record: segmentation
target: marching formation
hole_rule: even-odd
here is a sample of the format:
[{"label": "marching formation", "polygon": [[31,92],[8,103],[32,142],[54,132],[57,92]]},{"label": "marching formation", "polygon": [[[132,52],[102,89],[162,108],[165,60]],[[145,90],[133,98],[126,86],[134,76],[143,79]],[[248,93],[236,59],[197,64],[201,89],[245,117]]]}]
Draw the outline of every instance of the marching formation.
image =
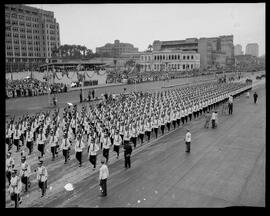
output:
[{"label": "marching formation", "polygon": [[[31,155],[35,147],[39,152],[39,166],[37,170],[37,179],[42,192],[43,197],[46,193],[48,173],[46,168],[42,165],[45,157],[45,155],[50,154],[51,160],[55,160],[62,153],[64,159],[63,162],[65,167],[74,151],[79,167],[83,165],[82,156],[85,152],[94,171],[96,169],[97,161],[97,156],[101,153],[105,160],[105,164],[109,163],[109,154],[115,154],[118,160],[121,149],[124,149],[125,167],[130,169],[131,165],[130,157],[133,149],[142,144],[149,141],[153,138],[157,138],[165,133],[165,129],[168,131],[185,124],[193,118],[197,118],[204,113],[217,107],[221,103],[227,100],[229,96],[247,85],[243,83],[220,83],[212,82],[176,89],[172,89],[161,92],[149,93],[140,94],[136,92],[113,100],[92,104],[87,104],[90,106],[82,106],[80,111],[76,105],[65,107],[61,117],[59,108],[52,113],[48,112],[41,112],[31,117],[27,114],[15,121],[15,117],[10,121],[6,128],[6,143],[8,147],[8,154],[6,162],[6,173],[9,184],[9,191],[11,195],[11,199],[15,201],[15,207],[20,200],[20,194],[24,183],[26,193],[30,186],[30,179],[31,168],[26,159],[27,155]],[[21,152],[21,171],[19,176],[16,175],[15,164],[11,156],[11,151],[14,144],[17,152]],[[187,137],[186,142],[188,146],[186,152],[190,152],[190,138]],[[47,148],[51,151],[48,154]]]}]

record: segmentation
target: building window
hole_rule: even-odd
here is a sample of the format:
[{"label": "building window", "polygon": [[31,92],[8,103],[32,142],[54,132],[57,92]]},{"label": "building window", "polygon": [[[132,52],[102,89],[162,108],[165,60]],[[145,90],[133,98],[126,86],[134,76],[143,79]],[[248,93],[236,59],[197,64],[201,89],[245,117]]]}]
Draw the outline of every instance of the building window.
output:
[{"label": "building window", "polygon": [[185,70],[185,65],[183,65],[183,69]]},{"label": "building window", "polygon": [[[184,54],[183,58],[185,61],[186,56]],[[184,68],[183,67],[183,69],[184,69]]]},{"label": "building window", "polygon": [[191,59],[193,59],[193,55],[191,55]]},{"label": "building window", "polygon": [[192,64],[190,65],[191,69],[193,69],[193,65]]},{"label": "building window", "polygon": [[189,54],[187,57],[187,60],[189,60]]}]

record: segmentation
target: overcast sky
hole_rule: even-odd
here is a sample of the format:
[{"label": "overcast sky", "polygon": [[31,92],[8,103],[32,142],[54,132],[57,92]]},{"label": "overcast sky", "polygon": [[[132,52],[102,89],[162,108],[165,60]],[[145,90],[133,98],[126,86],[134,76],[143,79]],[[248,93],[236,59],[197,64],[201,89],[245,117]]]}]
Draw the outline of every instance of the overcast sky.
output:
[{"label": "overcast sky", "polygon": [[191,37],[214,37],[222,35],[234,35],[234,45],[241,44],[244,52],[247,43],[259,43],[259,55],[265,54],[265,3],[233,4],[225,4],[42,4],[28,5],[50,11],[53,11],[56,19],[60,26],[60,38],[61,44],[69,44],[84,45],[95,52],[97,47],[103,46],[107,43],[113,43],[117,38],[122,42],[131,43],[141,51],[144,51],[155,40],[181,40]]}]

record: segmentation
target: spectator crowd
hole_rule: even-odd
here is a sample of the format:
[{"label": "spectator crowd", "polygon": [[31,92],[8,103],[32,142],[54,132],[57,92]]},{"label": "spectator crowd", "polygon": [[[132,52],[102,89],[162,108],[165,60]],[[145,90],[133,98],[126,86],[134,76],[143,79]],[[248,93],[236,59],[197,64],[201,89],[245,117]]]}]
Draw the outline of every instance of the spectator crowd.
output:
[{"label": "spectator crowd", "polygon": [[[48,93],[48,83],[46,82],[39,81],[38,79],[28,78],[24,78],[26,79],[16,80],[6,80],[6,99],[18,97],[25,97],[43,95]],[[56,93],[67,92],[67,86],[62,83],[54,83],[49,86],[50,93]]]}]

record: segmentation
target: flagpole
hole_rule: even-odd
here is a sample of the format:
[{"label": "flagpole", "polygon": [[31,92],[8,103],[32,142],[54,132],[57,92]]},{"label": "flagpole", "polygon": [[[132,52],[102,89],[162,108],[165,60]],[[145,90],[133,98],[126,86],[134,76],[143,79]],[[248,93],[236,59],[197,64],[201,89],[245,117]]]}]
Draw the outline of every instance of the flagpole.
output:
[{"label": "flagpole", "polygon": [[47,67],[47,78],[48,92],[48,104],[50,108],[50,91],[49,80],[48,67],[48,59],[46,59]]}]

